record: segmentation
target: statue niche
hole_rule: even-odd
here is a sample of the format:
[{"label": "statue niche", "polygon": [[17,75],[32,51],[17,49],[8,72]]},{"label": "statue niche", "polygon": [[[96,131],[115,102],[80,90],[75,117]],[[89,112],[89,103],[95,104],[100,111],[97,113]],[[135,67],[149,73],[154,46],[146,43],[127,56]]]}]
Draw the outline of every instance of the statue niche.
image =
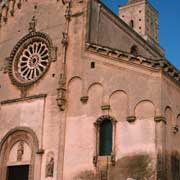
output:
[{"label": "statue niche", "polygon": [[17,152],[17,161],[22,161],[22,159],[24,152],[24,142],[22,141],[20,141],[18,145]]},{"label": "statue niche", "polygon": [[47,156],[46,169],[46,177],[53,177],[54,175],[54,155],[51,151],[50,154],[49,152]]}]

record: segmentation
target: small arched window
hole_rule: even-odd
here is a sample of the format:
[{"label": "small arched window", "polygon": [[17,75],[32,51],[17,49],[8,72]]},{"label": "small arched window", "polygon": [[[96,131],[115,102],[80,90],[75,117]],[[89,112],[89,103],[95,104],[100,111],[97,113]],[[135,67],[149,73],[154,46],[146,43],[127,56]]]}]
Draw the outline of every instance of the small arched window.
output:
[{"label": "small arched window", "polygon": [[135,45],[134,44],[131,48],[130,53],[134,55],[135,56],[139,55],[138,54],[138,47]]},{"label": "small arched window", "polygon": [[107,119],[106,119],[102,121],[100,125],[99,134],[99,139],[100,137],[99,142],[100,142],[99,145],[99,155],[102,156],[107,155],[111,155],[112,151],[112,124],[111,120]]},{"label": "small arched window", "polygon": [[129,24],[131,28],[134,28],[134,21],[132,20],[131,19]]}]

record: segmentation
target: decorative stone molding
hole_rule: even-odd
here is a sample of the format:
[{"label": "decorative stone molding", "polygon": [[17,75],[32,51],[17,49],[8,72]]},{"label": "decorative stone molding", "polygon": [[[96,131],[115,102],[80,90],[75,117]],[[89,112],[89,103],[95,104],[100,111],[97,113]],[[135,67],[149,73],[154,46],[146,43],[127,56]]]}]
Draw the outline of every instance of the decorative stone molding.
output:
[{"label": "decorative stone molding", "polygon": [[22,98],[19,98],[7,100],[1,101],[0,104],[3,105],[13,103],[24,101],[31,100],[31,99],[44,98],[48,95],[44,94],[38,94],[40,95],[35,95]]},{"label": "decorative stone molding", "polygon": [[144,57],[138,56],[136,57],[131,54],[127,52],[124,52],[120,50],[102,46],[96,44],[90,43],[86,43],[86,50],[91,51],[89,52],[100,54],[98,55],[106,56],[110,58],[114,58],[122,61],[131,63],[139,65],[150,69],[156,71],[161,71],[177,84],[180,85],[180,71],[171,64],[170,64],[168,60],[164,59],[148,59]]},{"label": "decorative stone molding", "polygon": [[156,116],[155,118],[154,116],[154,121],[157,123],[163,122],[164,124],[168,123],[166,122],[166,118],[162,116]]},{"label": "decorative stone molding", "polygon": [[131,123],[135,122],[136,120],[136,116],[128,116],[127,119],[128,122]]},{"label": "decorative stone molding", "polygon": [[110,120],[110,122],[111,120],[113,124],[117,123],[117,120],[111,116],[107,115],[104,115],[99,118],[97,120],[94,124],[94,125],[98,125],[103,121],[106,119]]},{"label": "decorative stone molding", "polygon": [[86,104],[88,101],[89,97],[87,96],[82,96],[80,99],[80,101],[84,104]]},{"label": "decorative stone molding", "polygon": [[110,105],[102,105],[101,108],[101,110],[110,110]]}]

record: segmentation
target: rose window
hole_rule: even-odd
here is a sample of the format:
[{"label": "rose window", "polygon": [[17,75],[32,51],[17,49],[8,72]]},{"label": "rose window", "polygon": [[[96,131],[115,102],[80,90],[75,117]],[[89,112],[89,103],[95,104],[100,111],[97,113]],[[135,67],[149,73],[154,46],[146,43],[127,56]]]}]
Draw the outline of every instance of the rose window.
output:
[{"label": "rose window", "polygon": [[48,36],[42,33],[38,32],[37,33],[33,35],[33,36],[29,34],[20,40],[16,45],[12,51],[10,56],[9,71],[9,75],[12,81],[12,83],[18,85],[19,87],[23,87],[28,86],[32,84],[43,76],[48,69],[50,65],[51,60],[51,56],[52,42],[46,37]]},{"label": "rose window", "polygon": [[31,81],[38,78],[39,77],[44,73],[48,65],[49,60],[49,52],[48,48],[46,44],[41,42],[35,42],[32,44],[28,45],[26,49],[24,49],[19,59],[18,66],[18,73],[21,77],[23,79],[27,81]]}]

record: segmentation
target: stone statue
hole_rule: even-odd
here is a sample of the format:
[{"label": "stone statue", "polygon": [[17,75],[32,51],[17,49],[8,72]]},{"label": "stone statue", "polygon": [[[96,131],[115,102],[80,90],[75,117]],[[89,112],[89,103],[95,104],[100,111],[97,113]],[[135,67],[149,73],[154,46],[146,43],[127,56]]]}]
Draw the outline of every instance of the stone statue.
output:
[{"label": "stone statue", "polygon": [[19,142],[17,150],[17,161],[22,161],[22,159],[24,152],[24,142],[22,141],[20,142]]},{"label": "stone statue", "polygon": [[46,166],[46,177],[53,177],[54,169],[54,159],[52,156]]}]

